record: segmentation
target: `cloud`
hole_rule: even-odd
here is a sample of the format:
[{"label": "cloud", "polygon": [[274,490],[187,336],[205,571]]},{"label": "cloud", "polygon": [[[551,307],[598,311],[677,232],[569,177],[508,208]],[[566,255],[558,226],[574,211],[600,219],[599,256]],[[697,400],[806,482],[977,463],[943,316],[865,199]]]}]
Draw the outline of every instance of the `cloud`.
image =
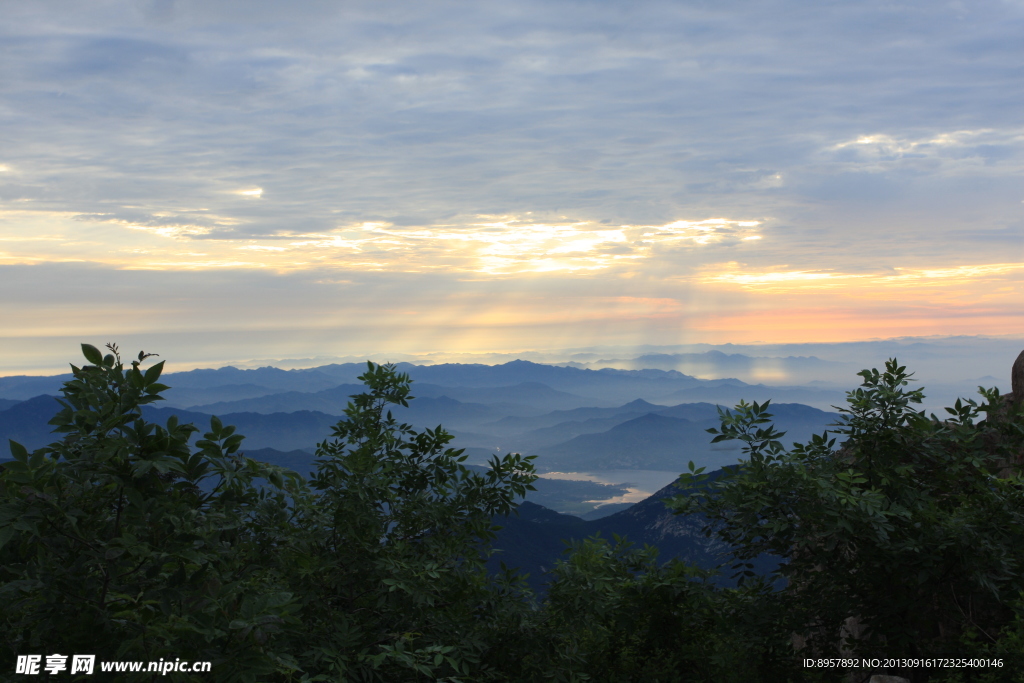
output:
[{"label": "cloud", "polygon": [[[822,155],[858,138],[892,141],[893,150],[965,131],[986,131],[1007,160],[1020,159],[1016,73],[997,64],[1016,50],[1008,41],[1020,12],[1011,6],[982,2],[964,15],[922,3],[829,5],[723,3],[719,8],[660,3],[608,4],[528,3],[506,10],[434,3],[393,13],[358,2],[343,10],[312,2],[285,14],[264,3],[247,4],[244,20],[232,3],[215,3],[212,9],[180,1],[169,20],[154,26],[129,4],[108,3],[105,12],[82,13],[71,6],[21,11],[3,100],[21,103],[5,120],[18,143],[7,153],[64,187],[84,161],[94,167],[92,185],[106,201],[156,201],[168,192],[206,201],[249,181],[285,203],[261,209],[269,220],[283,223],[292,207],[313,214],[340,209],[370,220],[401,212],[431,224],[450,214],[569,210],[578,219],[668,223],[692,207],[729,215],[734,202],[762,204],[754,215],[776,212],[790,176],[814,170]],[[61,148],[40,154],[38,130]],[[858,169],[876,168],[879,159],[863,159]],[[63,193],[67,205],[87,200]]]},{"label": "cloud", "polygon": [[[27,263],[54,260],[51,242],[62,242],[62,256],[128,269],[193,269],[199,267],[265,268],[283,272],[310,268],[415,272],[441,271],[508,275],[551,272],[600,271],[674,256],[712,246],[727,246],[762,237],[755,233],[760,221],[724,219],[680,220],[664,225],[612,225],[581,222],[553,221],[513,215],[464,217],[441,225],[397,225],[386,222],[365,222],[317,232],[287,230],[268,235],[253,231],[240,238],[236,219],[197,209],[146,215],[136,211],[68,216],[54,212],[0,212],[0,224],[22,233],[7,239],[19,243]],[[51,234],[40,238],[44,224]],[[92,239],[83,239],[83,226]]]},{"label": "cloud", "polygon": [[920,139],[900,138],[885,134],[865,135],[836,144],[829,150],[837,163],[856,167],[862,171],[881,172],[900,167],[919,169],[923,172],[938,172],[958,174],[990,170],[1000,173],[1024,168],[1023,160],[1017,153],[1024,143],[1024,127],[999,131],[989,129],[942,132]]},{"label": "cloud", "polygon": [[742,317],[750,295],[799,285],[868,296],[859,276],[871,272],[872,287],[905,288],[911,273],[950,271],[964,276],[920,279],[976,293],[967,269],[1024,261],[1019,235],[1024,144],[1019,53],[1024,6],[993,0],[948,5],[918,0],[808,3],[799,1],[686,3],[660,1],[459,3],[437,0],[416,4],[178,0],[54,2],[5,6],[0,114],[0,264],[92,263],[126,272],[189,270],[216,279],[221,270],[317,275],[285,280],[298,300],[320,279],[346,280],[367,273],[452,277],[444,282],[500,280],[519,293],[543,282],[555,300],[581,282],[629,280],[631,289],[573,301],[599,311],[611,295],[692,303],[708,297]]},{"label": "cloud", "polygon": [[[1010,285],[1024,281],[1024,263],[1000,263],[942,268],[896,268],[873,272],[778,270],[767,272],[751,271],[736,263],[728,263],[722,272],[708,272],[702,277],[707,282],[734,285],[753,290],[779,292],[843,288],[845,297],[855,296],[867,289],[882,290],[893,294],[907,295],[906,289],[944,288],[947,295],[952,293],[977,297],[980,286],[1001,284]],[[1015,287],[1002,290],[1015,295]]]}]

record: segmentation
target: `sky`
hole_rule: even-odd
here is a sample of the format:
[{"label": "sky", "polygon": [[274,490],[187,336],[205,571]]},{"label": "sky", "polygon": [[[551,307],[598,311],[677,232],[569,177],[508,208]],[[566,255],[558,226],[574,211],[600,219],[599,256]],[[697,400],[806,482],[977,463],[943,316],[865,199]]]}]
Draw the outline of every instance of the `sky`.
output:
[{"label": "sky", "polygon": [[942,335],[983,335],[1024,339],[1024,4],[1021,0],[810,2],[793,0],[464,2],[151,0],[11,1],[0,31],[0,375],[61,369],[77,358],[79,342],[145,347],[183,368],[247,359],[380,354],[496,353],[602,345],[795,344]]}]

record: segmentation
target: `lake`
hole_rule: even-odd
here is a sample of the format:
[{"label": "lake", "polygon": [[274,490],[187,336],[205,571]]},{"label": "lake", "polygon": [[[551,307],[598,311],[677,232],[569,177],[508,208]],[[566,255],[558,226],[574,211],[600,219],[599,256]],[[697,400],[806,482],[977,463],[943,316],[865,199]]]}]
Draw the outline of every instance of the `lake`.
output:
[{"label": "lake", "polygon": [[680,473],[676,471],[646,470],[602,470],[587,472],[550,472],[538,473],[541,478],[576,481],[590,481],[595,483],[616,485],[628,489],[626,494],[602,500],[585,501],[599,505],[622,503],[635,503],[645,499],[654,493],[677,479]]}]

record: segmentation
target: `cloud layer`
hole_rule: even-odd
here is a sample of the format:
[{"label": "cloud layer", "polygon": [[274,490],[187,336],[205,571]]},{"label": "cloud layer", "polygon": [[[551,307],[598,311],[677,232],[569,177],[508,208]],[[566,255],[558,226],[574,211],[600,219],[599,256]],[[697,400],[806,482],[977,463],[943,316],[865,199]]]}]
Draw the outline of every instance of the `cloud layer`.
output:
[{"label": "cloud layer", "polygon": [[[738,2],[301,3],[107,0],[93,3],[24,3],[6,8],[0,43],[0,280],[49,292],[80,265],[92,272],[189,271],[230,293],[287,281],[291,298],[325,302],[357,296],[386,311],[394,284],[431,291],[437,302],[475,299],[483,281],[499,281],[506,297],[528,299],[542,286],[545,296],[506,319],[497,307],[487,319],[541,321],[566,315],[556,301],[572,299],[574,316],[622,320],[631,337],[746,334],[745,340],[796,335],[852,335],[874,321],[888,334],[937,333],[970,317],[981,332],[1023,333],[1020,264],[1024,262],[1024,123],[1024,81],[1019,56],[1024,7],[1019,1]],[[18,303],[4,303],[11,340],[39,327]],[[253,319],[294,319],[240,293],[235,306]],[[201,295],[180,303],[185,316],[209,319],[209,299]],[[57,316],[62,305],[57,296],[36,302],[38,317]],[[608,301],[674,301],[628,311]],[[145,279],[107,275],[130,290]],[[679,312],[672,328],[661,322],[668,308]],[[582,325],[574,335],[582,339],[597,331]]]}]

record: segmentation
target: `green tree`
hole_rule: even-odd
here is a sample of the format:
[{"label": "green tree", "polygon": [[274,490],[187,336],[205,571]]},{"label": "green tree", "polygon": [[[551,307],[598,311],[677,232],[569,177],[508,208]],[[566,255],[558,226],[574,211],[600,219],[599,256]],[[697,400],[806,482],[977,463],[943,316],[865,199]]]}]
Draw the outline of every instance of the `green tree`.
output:
[{"label": "green tree", "polygon": [[557,564],[545,609],[550,642],[543,656],[564,670],[581,672],[590,681],[613,683],[670,683],[693,681],[752,683],[777,683],[797,676],[787,633],[776,620],[778,596],[766,582],[752,581],[739,588],[725,589],[715,586],[713,573],[677,560],[660,563],[656,547],[635,548],[623,539],[615,538],[613,543],[599,537],[573,543],[566,558]]},{"label": "green tree", "polygon": [[[532,459],[509,454],[479,472],[464,466],[464,453],[446,447],[452,437],[439,427],[418,432],[392,418],[388,405],[409,405],[410,380],[391,366],[370,365],[362,377],[369,391],[354,397],[330,439],[318,446],[318,469],[310,483],[295,473],[246,458],[239,451],[243,437],[214,417],[203,439],[188,445],[197,428],[171,417],[163,427],[144,420],[142,408],[160,399],[162,362],[143,370],[146,353],[126,367],[113,345],[106,356],[90,345],[81,347],[89,365],[72,367],[73,379],[62,388],[61,409],[51,422],[62,439],[31,454],[16,442],[0,474],[0,636],[3,646],[0,669],[11,671],[17,653],[95,654],[101,660],[211,660],[217,681],[315,680],[376,681],[485,679],[502,677],[492,662],[500,660],[500,636],[513,624],[534,634],[522,583],[513,575],[491,580],[483,567],[495,529],[491,517],[508,514],[534,481]],[[194,680],[190,675],[172,673],[169,680]]]},{"label": "green tree", "polygon": [[297,605],[285,586],[270,579],[258,561],[288,528],[289,500],[303,485],[298,475],[237,456],[242,437],[215,418],[194,453],[187,441],[197,429],[171,418],[163,427],[144,421],[140,408],[159,399],[162,361],[143,371],[144,353],[126,369],[114,345],[106,356],[92,345],[81,347],[90,365],[72,366],[73,378],[62,387],[61,409],[50,422],[64,438],[31,454],[12,441],[13,458],[0,473],[0,597],[5,607],[0,616],[4,653],[0,666],[12,672],[15,653],[90,653],[107,660],[177,658],[232,663],[220,680],[232,680],[231,671],[244,671],[250,678],[293,668],[288,656],[275,652],[267,637],[290,620]]},{"label": "green tree", "polygon": [[[712,532],[734,547],[742,582],[737,588],[717,588],[710,575],[678,561],[659,563],[655,550],[597,538],[574,544],[552,574],[547,600],[539,605],[513,570],[489,577],[484,565],[499,518],[533,487],[533,458],[510,454],[473,469],[442,427],[418,431],[394,418],[391,408],[412,401],[410,379],[392,366],[367,363],[365,387],[317,451],[317,470],[308,482],[298,474],[251,460],[239,452],[243,437],[214,417],[203,438],[190,445],[197,428],[171,418],[162,426],[144,420],[143,407],[160,399],[162,362],[144,369],[146,353],[126,366],[113,345],[108,355],[83,344],[87,365],[73,368],[53,423],[61,440],[32,453],[12,442],[13,459],[0,468],[0,668],[11,670],[17,653],[94,653],[104,660],[211,659],[217,681],[754,681],[817,680],[796,668],[790,635],[801,634],[814,654],[838,653],[842,647],[867,655],[916,656],[944,652],[1020,653],[1024,491],[1016,459],[1024,447],[1024,414],[993,391],[983,391],[984,403],[958,401],[944,422],[911,409],[923,393],[905,389],[910,376],[892,360],[884,373],[865,371],[835,432],[846,441],[838,448],[828,433],[787,450],[770,422],[769,406],[743,403],[723,417],[714,438],[745,441],[746,463],[712,478],[693,467],[682,478],[691,491],[673,503],[678,511],[704,513]],[[753,577],[746,563],[766,553],[785,559],[773,578]],[[853,617],[859,625],[844,644],[839,627]],[[172,673],[168,680],[204,680],[203,676]]]},{"label": "green tree", "polygon": [[393,418],[389,405],[408,406],[411,380],[392,366],[370,364],[361,378],[369,391],[353,398],[332,437],[318,446],[317,471],[310,482],[317,495],[302,513],[303,542],[285,562],[297,570],[292,579],[303,605],[299,647],[304,670],[321,673],[324,680],[453,680],[472,674],[476,680],[500,675],[485,664],[491,650],[503,645],[487,637],[524,607],[514,582],[492,583],[483,564],[489,554],[488,543],[496,530],[491,518],[511,513],[517,499],[533,488],[533,458],[512,454],[493,459],[485,472],[467,468],[463,451],[446,447],[453,438],[440,427],[419,432]]},{"label": "green tree", "polygon": [[764,552],[784,559],[775,576],[785,580],[783,619],[794,632],[807,638],[810,652],[835,655],[840,649],[873,656],[912,657],[961,651],[965,632],[992,638],[1013,619],[1009,606],[1024,587],[1024,488],[1015,459],[1024,444],[1024,416],[1018,406],[1008,405],[996,390],[981,390],[984,403],[958,400],[945,421],[912,409],[922,400],[923,391],[906,389],[911,376],[892,359],[883,371],[864,370],[862,387],[848,394],[848,404],[834,433],[846,441],[838,448],[827,432],[787,451],[770,421],[769,405],[740,403],[734,412],[724,412],[714,440],[743,440],[746,460],[726,476],[710,481],[694,466],[681,479],[693,489],[672,503],[679,513],[701,511],[711,522],[706,531],[734,546],[738,569]]}]

